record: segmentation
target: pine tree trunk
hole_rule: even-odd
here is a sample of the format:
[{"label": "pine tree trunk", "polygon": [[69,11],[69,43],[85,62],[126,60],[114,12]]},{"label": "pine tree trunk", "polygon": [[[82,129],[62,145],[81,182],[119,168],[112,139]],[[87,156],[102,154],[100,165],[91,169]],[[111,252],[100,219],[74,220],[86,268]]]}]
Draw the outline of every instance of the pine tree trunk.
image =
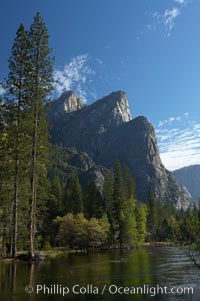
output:
[{"label": "pine tree trunk", "polygon": [[19,132],[20,124],[21,98],[22,78],[22,71],[20,67],[20,76],[19,80],[20,82],[18,99],[17,116],[17,128],[16,147],[15,167],[15,183],[14,194],[13,213],[13,224],[12,243],[12,256],[14,259],[17,255],[17,246],[18,226],[18,211],[19,191],[19,155],[20,149],[19,145],[20,131]]},{"label": "pine tree trunk", "polygon": [[3,257],[7,257],[8,254],[7,253],[6,238],[6,226],[7,225],[3,224],[3,228],[2,239],[2,251]]},{"label": "pine tree trunk", "polygon": [[13,224],[12,243],[12,251],[11,255],[14,259],[17,255],[17,245],[18,225],[18,212],[19,192],[19,155],[20,149],[19,145],[20,135],[20,128],[21,124],[20,120],[21,120],[20,116],[21,112],[22,92],[22,66],[20,66],[19,83],[20,81],[18,97],[17,114],[17,128],[16,147],[15,166],[15,184],[13,208]]},{"label": "pine tree trunk", "polygon": [[32,147],[32,170],[31,189],[32,193],[31,198],[31,218],[30,237],[31,257],[34,258],[35,254],[35,243],[36,223],[36,173],[37,153],[37,142],[38,122],[38,113],[39,106],[38,95],[39,65],[39,48],[37,49],[36,62],[36,70],[35,79],[36,79],[34,95],[35,97],[34,120],[33,144]]},{"label": "pine tree trunk", "polygon": [[36,221],[36,170],[37,150],[37,136],[38,116],[38,109],[37,100],[35,106],[35,110],[34,119],[35,117],[34,126],[33,140],[32,151],[32,169],[31,188],[31,216],[30,235],[30,249],[31,257],[33,258],[35,255],[35,241]]},{"label": "pine tree trunk", "polygon": [[[17,255],[17,244],[18,226],[18,204],[19,186],[19,150],[19,146],[17,145],[16,160],[15,177],[15,192],[13,208],[13,227],[12,244],[12,256],[14,259]],[[18,138],[17,140],[17,144],[19,143]]]}]

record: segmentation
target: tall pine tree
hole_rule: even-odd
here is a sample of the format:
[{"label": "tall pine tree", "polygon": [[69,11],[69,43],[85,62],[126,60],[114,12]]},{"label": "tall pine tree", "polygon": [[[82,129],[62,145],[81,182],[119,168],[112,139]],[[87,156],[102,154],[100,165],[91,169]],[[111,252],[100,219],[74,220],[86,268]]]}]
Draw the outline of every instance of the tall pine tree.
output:
[{"label": "tall pine tree", "polygon": [[18,222],[18,207],[19,197],[20,175],[20,167],[23,149],[24,148],[23,144],[25,143],[25,136],[24,116],[26,112],[27,77],[28,63],[28,56],[29,46],[28,35],[25,29],[23,24],[21,24],[16,34],[16,37],[12,49],[12,54],[9,60],[9,70],[8,79],[6,84],[8,97],[7,100],[7,104],[9,107],[9,113],[11,117],[8,128],[8,132],[10,139],[12,142],[12,146],[14,177],[14,189],[13,212],[13,218],[12,241],[12,257],[16,257],[17,253]]},{"label": "tall pine tree", "polygon": [[69,185],[67,191],[67,211],[71,213],[76,214],[80,213],[84,210],[83,209],[82,190],[80,184],[78,176],[76,172],[74,172],[69,180]]},{"label": "tall pine tree", "polygon": [[117,161],[115,165],[114,176],[114,180],[113,199],[113,221],[114,237],[119,243],[120,248],[122,247],[123,239],[123,211],[125,203],[125,192],[123,182],[123,178],[121,165],[119,161]]},{"label": "tall pine tree", "polygon": [[104,204],[105,212],[109,218],[110,222],[112,220],[113,214],[112,210],[113,208],[113,192],[114,178],[113,171],[109,171],[107,175],[105,177],[103,185],[103,194]]},{"label": "tall pine tree", "polygon": [[29,59],[30,66],[28,79],[29,89],[28,99],[30,103],[31,121],[30,134],[32,138],[32,153],[31,176],[31,186],[30,209],[30,253],[33,258],[35,253],[36,217],[37,190],[42,174],[46,173],[46,153],[48,153],[48,126],[45,109],[46,98],[53,89],[52,85],[53,81],[52,73],[53,71],[52,65],[53,61],[50,55],[51,50],[48,44],[49,37],[48,34],[47,29],[41,17],[40,13],[37,13],[34,19],[34,21],[30,28],[29,37],[30,46]]},{"label": "tall pine tree", "polygon": [[84,196],[84,210],[85,216],[90,218],[93,217],[98,218],[102,217],[104,208],[103,207],[103,202],[101,194],[96,186],[95,182],[89,182],[86,187],[85,189]]}]

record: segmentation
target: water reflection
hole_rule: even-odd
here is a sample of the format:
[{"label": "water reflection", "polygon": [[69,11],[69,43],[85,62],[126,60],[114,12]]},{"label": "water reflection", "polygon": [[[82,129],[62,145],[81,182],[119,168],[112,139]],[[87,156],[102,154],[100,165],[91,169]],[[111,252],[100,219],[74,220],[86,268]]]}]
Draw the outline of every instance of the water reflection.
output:
[{"label": "water reflection", "polygon": [[[149,247],[136,250],[126,251],[122,252],[114,251],[102,253],[86,254],[71,254],[67,257],[53,259],[40,263],[17,262],[9,261],[0,261],[0,300],[22,301],[61,300],[129,300],[157,300],[161,301],[166,300],[174,300],[199,301],[200,292],[199,287],[199,273],[179,249],[172,247]],[[35,294],[37,293],[27,294],[25,291],[25,286],[30,285],[35,289],[37,284],[45,285],[50,288],[54,284],[58,284],[59,287],[64,286],[71,288],[76,284],[84,287],[91,283],[93,287],[97,287],[101,290],[105,284],[107,288],[113,284],[119,287],[134,287],[146,285],[153,286],[157,285],[170,287],[175,286],[190,286],[194,287],[195,294],[187,296],[159,295],[153,297],[148,295],[113,295],[104,293],[104,295],[81,295],[69,294],[66,296],[59,295]]]}]

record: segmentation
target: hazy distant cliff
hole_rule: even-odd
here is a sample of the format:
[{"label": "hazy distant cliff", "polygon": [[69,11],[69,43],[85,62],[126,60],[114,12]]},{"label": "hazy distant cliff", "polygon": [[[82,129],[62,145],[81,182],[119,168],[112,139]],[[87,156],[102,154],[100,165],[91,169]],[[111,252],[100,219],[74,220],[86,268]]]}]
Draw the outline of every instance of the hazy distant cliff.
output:
[{"label": "hazy distant cliff", "polygon": [[192,165],[173,171],[172,174],[178,182],[185,186],[190,193],[193,199],[196,200],[200,199],[200,165]]}]

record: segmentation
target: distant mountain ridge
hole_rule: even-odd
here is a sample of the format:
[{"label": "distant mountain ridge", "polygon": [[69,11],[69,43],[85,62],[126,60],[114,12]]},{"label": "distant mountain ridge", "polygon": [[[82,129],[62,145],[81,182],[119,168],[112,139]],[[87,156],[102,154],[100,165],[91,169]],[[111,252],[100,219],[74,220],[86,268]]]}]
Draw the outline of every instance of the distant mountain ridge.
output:
[{"label": "distant mountain ridge", "polygon": [[181,184],[185,186],[190,193],[194,201],[200,199],[200,165],[189,165],[191,166],[184,167],[180,169],[173,171],[172,174],[177,181]]},{"label": "distant mountain ridge", "polygon": [[[180,186],[162,164],[160,157],[155,134],[153,127],[146,118],[142,116],[132,119],[127,96],[123,91],[112,92],[111,94],[97,101],[90,105],[78,106],[76,105],[78,97],[74,96],[74,92],[71,91],[64,94],[57,100],[53,102],[49,112],[49,120],[52,126],[51,133],[52,142],[66,147],[74,147],[80,152],[85,152],[91,157],[95,164],[103,166],[106,168],[113,168],[116,160],[120,160],[123,167],[128,167],[136,182],[136,193],[139,200],[144,201],[150,188],[154,191],[156,199],[164,200],[169,199],[174,203],[177,208],[186,208],[191,205],[191,197],[188,192],[184,188]],[[75,104],[70,104],[75,110],[66,109],[60,110],[59,108],[64,107],[61,102],[65,103],[65,108],[68,108],[72,93]]]}]

